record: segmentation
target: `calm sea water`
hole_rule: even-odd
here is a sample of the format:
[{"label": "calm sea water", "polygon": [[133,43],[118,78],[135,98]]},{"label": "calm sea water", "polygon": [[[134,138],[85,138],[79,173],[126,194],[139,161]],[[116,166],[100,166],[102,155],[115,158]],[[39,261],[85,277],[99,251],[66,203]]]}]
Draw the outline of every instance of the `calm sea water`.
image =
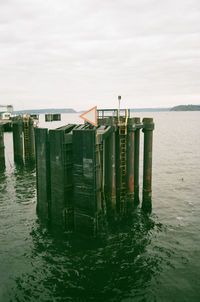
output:
[{"label": "calm sea water", "polygon": [[[128,219],[113,229],[109,229],[100,239],[90,240],[76,237],[72,234],[67,234],[64,239],[56,236],[39,224],[36,214],[36,203],[35,170],[30,168],[16,168],[13,162],[12,143],[12,133],[5,133],[6,155],[6,172],[0,174],[0,301],[125,301],[200,301],[200,112],[166,112],[162,113],[148,113],[136,114],[141,117],[153,116],[155,123],[153,154],[153,210],[151,215],[145,216],[139,209]],[[42,116],[39,125],[54,128],[66,123],[79,122],[77,116],[73,114],[62,115],[62,122],[45,123]],[[141,173],[142,171],[142,155],[141,157]],[[141,190],[142,188],[142,174],[141,176]]]}]

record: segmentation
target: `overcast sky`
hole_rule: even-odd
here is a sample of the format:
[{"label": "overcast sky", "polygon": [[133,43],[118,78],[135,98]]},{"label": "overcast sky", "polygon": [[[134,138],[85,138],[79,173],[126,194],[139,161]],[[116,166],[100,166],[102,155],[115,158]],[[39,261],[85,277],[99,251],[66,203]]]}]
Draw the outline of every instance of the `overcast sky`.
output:
[{"label": "overcast sky", "polygon": [[23,0],[0,0],[0,104],[13,104],[15,109],[48,108],[63,108],[72,107],[77,110],[89,108],[96,105],[100,108],[117,107],[117,96],[122,95],[122,107],[166,107],[181,104],[200,104],[200,0],[188,0]]}]

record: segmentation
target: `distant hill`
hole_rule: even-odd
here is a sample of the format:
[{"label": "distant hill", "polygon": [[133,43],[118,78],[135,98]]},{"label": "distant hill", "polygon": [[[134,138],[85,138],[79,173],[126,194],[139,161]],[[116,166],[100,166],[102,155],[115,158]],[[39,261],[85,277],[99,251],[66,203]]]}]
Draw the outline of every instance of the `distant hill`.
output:
[{"label": "distant hill", "polygon": [[74,109],[70,108],[64,108],[58,109],[52,108],[50,109],[36,109],[24,110],[14,111],[13,114],[37,114],[54,113],[76,113],[76,111]]},{"label": "distant hill", "polygon": [[130,109],[131,112],[157,112],[170,111],[171,109],[170,107],[168,108],[156,107],[158,108],[138,108]]},{"label": "distant hill", "polygon": [[200,105],[193,105],[189,104],[191,105],[182,105],[176,106],[172,108],[171,107],[171,111],[200,111]]},{"label": "distant hill", "polygon": [[[13,111],[13,114],[40,114],[57,113],[82,113],[88,110],[88,108],[84,110],[78,111],[75,110],[71,108],[63,108],[57,109],[53,108],[47,109],[48,108],[44,109],[35,109],[23,110]],[[170,108],[161,108],[157,107],[159,108],[133,108],[129,110],[132,112],[156,112],[169,111],[172,109]]]},{"label": "distant hill", "polygon": [[[177,111],[199,111],[200,109],[200,105],[180,105],[178,106],[165,108],[161,107],[151,108],[133,108],[129,110],[132,112],[158,112]],[[59,108],[61,109],[51,108],[46,109],[48,108],[44,109],[35,109],[23,110],[13,111],[13,114],[32,114],[59,113],[81,113],[88,110],[88,108],[84,110],[80,111],[77,112],[77,111],[71,108]]]}]

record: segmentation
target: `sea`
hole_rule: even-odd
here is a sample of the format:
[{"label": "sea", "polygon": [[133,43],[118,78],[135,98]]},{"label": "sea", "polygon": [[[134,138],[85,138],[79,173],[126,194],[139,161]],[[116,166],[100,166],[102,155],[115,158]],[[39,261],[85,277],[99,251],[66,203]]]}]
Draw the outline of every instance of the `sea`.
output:
[{"label": "sea", "polygon": [[[153,139],[152,214],[143,213],[140,205],[130,216],[113,227],[109,227],[97,238],[85,238],[73,233],[57,234],[40,223],[36,214],[36,172],[34,167],[16,167],[13,161],[13,150],[12,133],[5,133],[6,170],[0,173],[0,302],[15,301],[23,302],[34,301],[104,301],[121,301],[125,302],[134,301],[200,301],[200,112],[149,112],[136,113],[132,116],[147,117],[153,117],[155,124]],[[45,123],[43,114],[40,118],[39,127],[53,128],[70,123],[79,123],[80,119],[77,114],[62,114],[60,122],[51,122]],[[140,174],[140,197],[142,197],[143,134],[141,131]]]}]

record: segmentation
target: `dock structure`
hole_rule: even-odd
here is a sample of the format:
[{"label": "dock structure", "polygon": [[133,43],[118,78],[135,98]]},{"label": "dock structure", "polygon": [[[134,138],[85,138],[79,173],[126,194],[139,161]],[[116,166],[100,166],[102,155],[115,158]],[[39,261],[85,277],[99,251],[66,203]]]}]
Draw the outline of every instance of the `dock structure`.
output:
[{"label": "dock structure", "polygon": [[54,228],[64,231],[74,230],[78,232],[82,232],[95,236],[103,226],[105,218],[121,217],[131,212],[139,203],[139,163],[140,129],[144,131],[144,154],[143,177],[143,190],[142,207],[146,212],[151,210],[152,147],[153,131],[154,128],[153,119],[144,119],[141,123],[139,117],[130,117],[130,110],[106,109],[108,110],[98,110],[98,123],[97,127],[87,123],[81,125],[71,124],[52,130],[37,128],[35,130],[36,164],[37,188],[37,212],[41,221],[48,222]]},{"label": "dock structure", "polygon": [[[0,120],[0,170],[5,169],[5,155],[4,136],[4,132],[13,131],[13,150],[14,160],[15,164],[20,165],[29,165],[35,164],[35,139],[34,130],[37,125],[38,120],[38,116],[34,115],[35,116],[25,115],[21,115],[15,116],[9,119],[4,119]],[[12,106],[8,104],[7,108],[12,111]]]}]

